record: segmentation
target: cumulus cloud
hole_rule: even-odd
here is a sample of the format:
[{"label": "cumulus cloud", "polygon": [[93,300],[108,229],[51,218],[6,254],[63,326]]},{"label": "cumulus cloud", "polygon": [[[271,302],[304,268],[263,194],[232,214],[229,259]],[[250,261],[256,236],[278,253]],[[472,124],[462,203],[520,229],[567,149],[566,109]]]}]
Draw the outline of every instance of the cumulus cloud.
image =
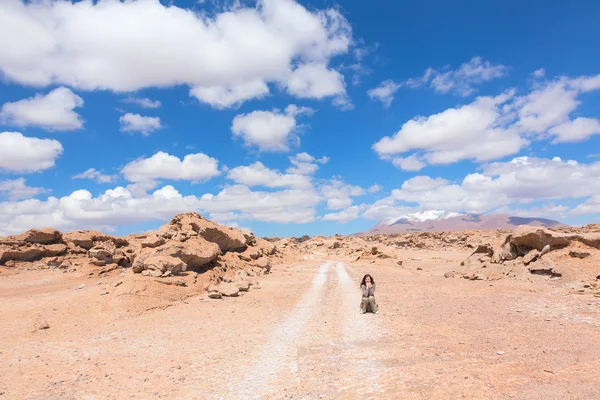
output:
[{"label": "cumulus cloud", "polygon": [[[552,139],[552,143],[583,141],[596,134],[600,134],[600,120],[580,116],[572,121],[570,116],[581,103],[578,98],[581,94],[600,89],[600,75],[596,76],[571,78],[561,77],[555,80],[536,84],[532,91],[522,96],[517,96],[513,89],[494,97],[484,96],[476,98],[472,103],[453,108],[425,117],[419,116],[405,123],[395,135],[385,137],[374,144],[373,148],[382,159],[389,159],[401,168],[417,170],[428,164],[448,164],[464,160],[484,162],[515,154],[534,140]],[[404,157],[396,156],[412,151],[417,152]],[[423,164],[415,163],[419,160]]]},{"label": "cumulus cloud", "polygon": [[[530,209],[533,216],[554,217],[550,210],[555,210],[564,205],[558,204],[541,208],[518,208],[520,206],[542,201],[556,201],[570,199],[586,200],[568,213],[573,214],[594,212],[594,198],[600,190],[600,182],[596,178],[600,173],[600,162],[584,164],[571,160],[565,161],[557,157],[550,159],[523,157],[518,157],[506,162],[497,162],[484,165],[481,172],[467,174],[461,183],[454,183],[442,178],[433,178],[426,176],[418,176],[405,181],[400,188],[392,191],[391,195],[382,201],[374,204],[364,213],[365,217],[374,216],[393,215],[398,207],[411,207],[419,209],[440,209],[465,212],[483,213],[501,210],[520,210],[519,215],[525,215]],[[568,212],[561,208],[561,212]]]},{"label": "cumulus cloud", "polygon": [[255,80],[233,84],[228,86],[196,86],[190,90],[190,94],[194,97],[203,102],[209,104],[215,108],[220,109],[234,107],[238,107],[246,101],[255,98],[261,98],[269,94],[269,89],[265,81],[261,79],[255,79]]},{"label": "cumulus cloud", "polygon": [[13,102],[5,103],[0,110],[0,120],[3,124],[24,127],[34,126],[53,131],[68,131],[82,128],[84,123],[80,115],[74,111],[75,108],[82,107],[84,103],[83,99],[74,93],[69,89],[64,87],[60,87],[50,91],[47,95],[38,94],[32,97]]},{"label": "cumulus cloud", "polygon": [[121,126],[120,130],[124,132],[140,132],[142,135],[147,136],[152,132],[161,128],[161,123],[159,117],[152,117],[142,116],[138,114],[128,113],[120,117],[120,122]]},{"label": "cumulus cloud", "polygon": [[384,80],[378,87],[371,89],[367,91],[368,96],[372,99],[376,99],[382,102],[386,108],[390,108],[392,101],[393,103],[395,93],[402,87],[402,83],[397,83],[391,80]]},{"label": "cumulus cloud", "polygon": [[[417,117],[405,123],[400,130],[392,137],[384,137],[373,145],[374,150],[383,158],[391,158],[392,155],[404,153],[414,150],[421,150],[425,153],[419,158],[433,164],[447,164],[467,159],[473,159],[479,161],[487,161],[513,154],[529,143],[526,139],[522,138],[517,130],[498,126],[504,116],[503,107],[507,101],[514,96],[514,92],[507,92],[495,97],[480,97],[470,104],[455,108],[448,109],[440,113],[425,117]],[[399,162],[400,166],[412,167],[412,171],[424,166],[414,157]]]},{"label": "cumulus cloud", "polygon": [[327,202],[327,208],[331,210],[337,210],[346,208],[351,206],[353,202],[352,197],[360,196],[366,193],[364,189],[358,186],[347,184],[339,180],[333,179],[320,186],[319,190]]},{"label": "cumulus cloud", "polygon": [[89,169],[77,175],[73,176],[73,179],[88,179],[96,181],[98,183],[110,183],[116,180],[116,176],[106,175],[104,174],[94,168],[89,168]]},{"label": "cumulus cloud", "polygon": [[324,215],[321,219],[325,221],[336,221],[340,223],[346,223],[359,218],[361,213],[367,206],[365,205],[360,205],[358,206],[351,206],[339,212],[335,213],[329,213]]},{"label": "cumulus cloud", "polygon": [[305,152],[302,152],[290,157],[289,158],[292,165],[285,171],[291,174],[307,175],[311,175],[317,172],[319,168],[319,164],[324,164],[329,161],[329,157],[324,156],[319,159],[317,159],[311,155]]},{"label": "cumulus cloud", "polygon": [[376,193],[382,190],[384,188],[381,185],[375,184],[371,186],[367,189],[368,194],[369,193]]},{"label": "cumulus cloud", "polygon": [[252,191],[247,185],[234,185],[225,188],[218,195],[206,194],[200,198],[200,207],[210,213],[238,212],[240,220],[254,220],[266,222],[289,223],[306,223],[314,221],[316,212],[314,207],[323,200],[315,190],[299,189],[288,189],[274,192]]},{"label": "cumulus cloud", "polygon": [[5,197],[11,200],[17,200],[29,198],[34,197],[42,193],[50,191],[41,187],[35,187],[27,186],[25,178],[19,178],[12,180],[0,180],[0,197]]},{"label": "cumulus cloud", "polygon": [[403,157],[397,157],[392,160],[393,165],[403,170],[408,171],[419,171],[424,168],[427,164],[421,161],[416,154],[407,157],[401,158]]},{"label": "cumulus cloud", "polygon": [[295,134],[298,127],[296,117],[304,114],[311,115],[314,111],[307,107],[298,107],[294,105],[289,105],[283,113],[277,109],[270,111],[254,111],[250,113],[237,115],[233,120],[231,128],[234,137],[241,137],[246,146],[256,146],[260,151],[271,152],[276,152],[289,151],[293,142],[299,143],[299,139]]},{"label": "cumulus cloud", "polygon": [[121,101],[128,103],[136,104],[144,108],[155,109],[160,107],[162,103],[158,100],[152,100],[148,98],[128,97],[124,99]]},{"label": "cumulus cloud", "polygon": [[188,180],[195,183],[205,181],[220,174],[217,160],[203,153],[189,154],[185,156],[182,160],[165,152],[160,151],[148,158],[140,158],[129,163],[122,168],[121,172],[128,181],[136,183],[144,183],[148,185],[147,187],[152,188],[155,181],[160,179],[181,180]]},{"label": "cumulus cloud", "polygon": [[344,95],[343,76],[326,66],[333,57],[348,52],[352,41],[352,31],[348,22],[336,9],[308,10],[294,0],[267,0],[258,2],[255,6],[237,6],[211,16],[171,4],[163,5],[159,1],[41,2],[25,2],[18,0],[6,0],[0,18],[0,37],[19,38],[11,45],[0,48],[0,71],[9,80],[27,85],[41,85],[62,84],[85,90],[107,89],[117,92],[130,92],[150,87],[166,87],[184,84],[191,88],[191,95],[220,108],[267,93],[256,88],[240,87],[240,82],[271,82],[284,87],[293,95],[319,98]]},{"label": "cumulus cloud", "polygon": [[228,171],[227,178],[239,183],[250,187],[255,186],[263,186],[273,188],[287,187],[294,188],[312,188],[312,181],[310,177],[297,174],[282,174],[275,170],[269,169],[260,162],[247,166],[238,166]]},{"label": "cumulus cloud", "polygon": [[0,171],[30,173],[49,169],[54,167],[56,159],[62,154],[63,150],[61,143],[56,140],[50,139],[42,139],[34,137],[27,137],[18,132],[0,132]]}]

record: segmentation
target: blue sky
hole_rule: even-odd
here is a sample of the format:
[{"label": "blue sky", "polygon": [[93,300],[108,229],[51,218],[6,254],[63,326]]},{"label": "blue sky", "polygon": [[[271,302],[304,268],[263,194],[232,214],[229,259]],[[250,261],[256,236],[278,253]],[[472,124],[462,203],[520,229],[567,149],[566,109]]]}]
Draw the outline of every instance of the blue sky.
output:
[{"label": "blue sky", "polygon": [[196,211],[218,222],[253,230],[258,236],[348,233],[367,229],[381,220],[430,209],[546,217],[577,225],[600,221],[600,64],[597,2],[511,1],[496,5],[472,1],[389,2],[383,3],[268,0],[260,2],[174,1],[26,2],[8,0],[1,3],[0,37],[10,40],[0,46],[0,235],[17,233],[33,227],[53,226],[62,230],[94,229],[121,234],[154,229],[181,211]]}]

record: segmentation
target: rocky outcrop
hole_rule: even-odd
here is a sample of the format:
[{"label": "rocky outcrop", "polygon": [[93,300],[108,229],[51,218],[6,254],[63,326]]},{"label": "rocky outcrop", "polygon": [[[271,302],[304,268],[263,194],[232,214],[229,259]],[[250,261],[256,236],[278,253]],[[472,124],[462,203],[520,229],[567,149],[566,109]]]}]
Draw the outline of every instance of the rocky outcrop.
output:
[{"label": "rocky outcrop", "polygon": [[209,242],[217,244],[221,251],[243,250],[251,239],[246,237],[242,232],[236,229],[219,225],[212,222],[201,216],[197,213],[184,213],[176,216],[168,223],[159,228],[157,235],[169,240],[179,240],[184,241],[191,237],[198,236]]},{"label": "rocky outcrop", "polygon": [[13,246],[0,245],[0,265],[5,265],[8,261],[29,262],[38,261],[46,257],[53,257],[65,254],[67,250],[67,246],[63,244],[58,244],[42,245],[26,243],[22,245],[11,245]]},{"label": "rocky outcrop", "polygon": [[58,244],[62,243],[62,234],[57,230],[53,228],[45,228],[41,229],[32,229],[20,235],[15,236],[16,240],[28,243],[41,244]]}]

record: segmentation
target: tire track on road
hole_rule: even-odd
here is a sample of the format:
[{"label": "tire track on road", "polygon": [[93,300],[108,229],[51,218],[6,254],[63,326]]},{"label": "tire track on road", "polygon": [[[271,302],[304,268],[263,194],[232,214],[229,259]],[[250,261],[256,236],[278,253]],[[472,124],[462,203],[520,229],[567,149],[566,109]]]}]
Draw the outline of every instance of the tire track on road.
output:
[{"label": "tire track on road", "polygon": [[[255,362],[251,363],[249,368],[240,374],[231,374],[227,394],[219,397],[223,399],[254,399],[281,391],[282,387],[273,387],[274,381],[284,375],[297,380],[298,376],[298,343],[302,333],[306,328],[308,322],[316,311],[323,295],[323,289],[327,282],[328,271],[332,263],[328,262],[321,265],[317,273],[312,280],[311,285],[304,294],[291,313],[281,321],[257,354]],[[244,377],[236,380],[236,375]],[[288,381],[289,385],[294,383]]]}]

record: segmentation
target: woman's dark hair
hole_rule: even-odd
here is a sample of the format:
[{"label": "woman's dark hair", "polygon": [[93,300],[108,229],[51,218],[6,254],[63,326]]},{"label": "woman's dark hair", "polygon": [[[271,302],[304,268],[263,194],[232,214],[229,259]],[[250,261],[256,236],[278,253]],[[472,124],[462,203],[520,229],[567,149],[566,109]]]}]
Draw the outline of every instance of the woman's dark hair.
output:
[{"label": "woman's dark hair", "polygon": [[375,282],[371,275],[369,274],[365,274],[363,278],[362,279],[360,286],[365,285],[366,285],[366,283],[365,281],[368,276],[371,280],[371,283],[374,284],[375,284]]}]

